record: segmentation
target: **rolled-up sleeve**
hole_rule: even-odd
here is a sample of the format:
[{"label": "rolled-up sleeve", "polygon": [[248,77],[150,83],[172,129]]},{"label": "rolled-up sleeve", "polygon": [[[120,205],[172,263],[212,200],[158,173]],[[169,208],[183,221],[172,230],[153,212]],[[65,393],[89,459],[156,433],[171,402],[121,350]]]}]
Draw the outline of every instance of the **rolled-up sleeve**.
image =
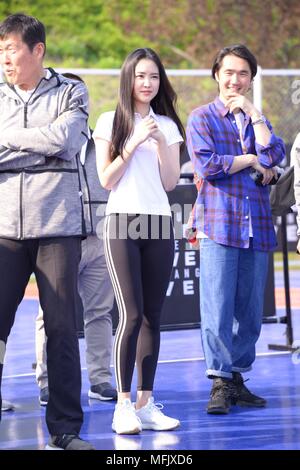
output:
[{"label": "rolled-up sleeve", "polygon": [[282,139],[278,137],[272,132],[272,127],[268,121],[267,123],[268,127],[271,133],[271,137],[267,146],[262,146],[256,142],[255,147],[259,162],[263,167],[267,168],[271,168],[277,165],[284,159],[285,155],[285,145]]},{"label": "rolled-up sleeve", "polygon": [[212,135],[212,131],[209,126],[205,116],[201,116],[191,113],[187,126],[187,142],[188,152],[194,167],[195,171],[199,177],[209,180],[220,179],[228,176],[229,171],[233,163],[234,155],[224,155],[217,153]]}]

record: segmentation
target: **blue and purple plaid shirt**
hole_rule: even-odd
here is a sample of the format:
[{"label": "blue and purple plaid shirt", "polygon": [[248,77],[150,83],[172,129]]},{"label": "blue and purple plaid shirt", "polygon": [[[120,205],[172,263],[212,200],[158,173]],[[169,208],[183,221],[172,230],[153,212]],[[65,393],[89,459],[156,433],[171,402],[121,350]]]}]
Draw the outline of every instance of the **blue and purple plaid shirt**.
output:
[{"label": "blue and purple plaid shirt", "polygon": [[[195,109],[189,116],[187,128],[187,143],[189,154],[193,164],[195,173],[200,180],[200,185],[194,213],[193,226],[204,233],[211,239],[218,243],[239,248],[249,248],[249,220],[250,212],[253,231],[253,248],[257,250],[266,251],[272,250],[276,245],[276,237],[271,215],[268,186],[257,186],[250,176],[250,167],[231,175],[228,173],[232,165],[234,157],[244,153],[234,115],[224,105],[218,96],[213,102]],[[256,143],[253,128],[250,117],[245,115],[243,139],[246,153],[258,155],[259,163],[266,168],[270,168],[280,163],[285,155],[285,146],[282,140],[272,133],[269,144],[265,147]],[[272,132],[272,127],[268,121],[267,126]]]}]

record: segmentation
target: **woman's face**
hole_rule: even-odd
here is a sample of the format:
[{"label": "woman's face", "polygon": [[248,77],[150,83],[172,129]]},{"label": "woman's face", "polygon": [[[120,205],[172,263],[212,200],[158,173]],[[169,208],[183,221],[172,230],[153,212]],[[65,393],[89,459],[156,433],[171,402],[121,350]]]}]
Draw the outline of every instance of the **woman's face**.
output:
[{"label": "woman's face", "polygon": [[150,105],[151,100],[157,95],[159,89],[160,81],[159,71],[157,66],[152,60],[148,59],[141,59],[137,64],[135,70],[135,74],[133,92],[133,97],[136,104]]}]

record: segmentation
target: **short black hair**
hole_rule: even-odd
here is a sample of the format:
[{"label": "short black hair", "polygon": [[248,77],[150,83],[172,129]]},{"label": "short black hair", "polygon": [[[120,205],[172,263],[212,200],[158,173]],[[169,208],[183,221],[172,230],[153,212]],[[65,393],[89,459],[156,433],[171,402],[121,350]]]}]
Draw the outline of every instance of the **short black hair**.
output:
[{"label": "short black hair", "polygon": [[253,79],[257,72],[257,61],[255,57],[245,45],[239,44],[235,44],[237,45],[233,45],[225,47],[218,52],[214,60],[211,72],[214,80],[216,74],[221,67],[224,57],[228,55],[234,55],[247,61],[249,65],[251,72],[251,79]]},{"label": "short black hair", "polygon": [[20,34],[24,43],[27,44],[28,48],[32,51],[35,45],[39,43],[43,43],[46,50],[46,34],[44,25],[39,20],[34,17],[26,15],[22,13],[16,13],[8,16],[0,25],[0,38],[1,40],[13,33]]}]

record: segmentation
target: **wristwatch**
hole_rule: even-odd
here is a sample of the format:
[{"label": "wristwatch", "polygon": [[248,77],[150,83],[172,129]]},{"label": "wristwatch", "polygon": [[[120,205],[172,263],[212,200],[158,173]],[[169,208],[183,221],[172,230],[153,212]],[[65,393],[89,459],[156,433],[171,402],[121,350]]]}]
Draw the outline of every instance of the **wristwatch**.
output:
[{"label": "wristwatch", "polygon": [[252,125],[262,124],[267,122],[267,121],[264,115],[261,115],[260,118],[259,118],[256,120],[252,121]]}]

